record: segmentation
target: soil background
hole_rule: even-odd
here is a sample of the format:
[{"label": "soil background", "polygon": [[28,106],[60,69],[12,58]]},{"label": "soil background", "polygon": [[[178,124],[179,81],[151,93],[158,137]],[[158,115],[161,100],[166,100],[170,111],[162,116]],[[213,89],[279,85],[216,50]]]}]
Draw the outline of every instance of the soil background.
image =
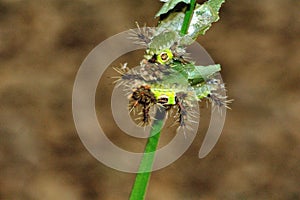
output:
[{"label": "soil background", "polygon": [[[124,173],[107,167],[91,156],[78,137],[72,117],[72,89],[76,74],[81,64],[90,51],[106,38],[135,26],[135,21],[153,26],[158,22],[153,17],[163,4],[157,0],[27,0],[0,0],[0,199],[56,200],[97,199],[127,199],[136,174]],[[217,63],[222,63],[222,76],[227,85],[229,97],[235,100],[227,114],[225,126],[220,139],[211,153],[203,159],[198,158],[198,153],[207,125],[205,105],[203,109],[203,122],[194,143],[183,156],[171,165],[152,174],[146,199],[154,200],[243,199],[272,199],[293,200],[300,199],[300,79],[300,0],[262,0],[258,1],[242,0],[228,0],[223,6],[220,14],[221,18],[206,34],[197,40],[204,46]],[[134,140],[120,132],[111,119],[109,100],[111,85],[107,79],[100,83],[105,85],[97,94],[97,108],[100,120],[102,114],[109,117],[102,117],[106,132],[115,143],[122,147],[142,152],[145,141]],[[128,56],[130,65],[138,64],[140,57]]]}]

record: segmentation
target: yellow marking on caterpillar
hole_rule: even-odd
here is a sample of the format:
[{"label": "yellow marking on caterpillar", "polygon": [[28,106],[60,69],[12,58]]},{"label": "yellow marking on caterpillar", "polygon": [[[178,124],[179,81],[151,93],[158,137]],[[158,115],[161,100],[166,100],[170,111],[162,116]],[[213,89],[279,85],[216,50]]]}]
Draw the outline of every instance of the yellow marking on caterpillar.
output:
[{"label": "yellow marking on caterpillar", "polygon": [[171,105],[175,105],[176,103],[175,99],[176,95],[176,92],[174,90],[170,89],[155,88],[151,88],[151,90],[154,94],[157,100],[159,100],[161,98],[168,98],[168,100],[166,104]]}]

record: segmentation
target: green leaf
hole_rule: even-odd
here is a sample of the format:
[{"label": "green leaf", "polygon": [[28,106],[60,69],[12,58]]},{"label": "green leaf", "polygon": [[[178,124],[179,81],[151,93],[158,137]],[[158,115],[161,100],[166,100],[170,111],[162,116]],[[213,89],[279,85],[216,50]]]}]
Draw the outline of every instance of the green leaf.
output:
[{"label": "green leaf", "polygon": [[200,35],[204,35],[206,31],[210,28],[212,23],[218,21],[219,19],[219,10],[221,6],[225,1],[226,0],[210,0],[201,5],[197,5],[188,31],[188,35],[195,39],[196,38]]},{"label": "green leaf", "polygon": [[155,16],[155,17],[159,17],[159,16],[168,12],[174,8],[178,3],[182,2],[188,4],[190,3],[190,0],[170,0],[166,2],[158,12]]},{"label": "green leaf", "polygon": [[[195,66],[193,63],[184,65],[176,62],[171,66],[173,70],[178,72],[179,73],[177,76],[177,83],[180,79],[178,78],[181,77],[188,79],[190,85],[195,85],[201,83],[202,83],[208,79],[214,74],[217,72],[221,71],[221,67],[219,64],[204,66]],[[184,84],[184,81],[181,81],[180,84]],[[176,74],[178,73],[174,73],[172,74]]]},{"label": "green leaf", "polygon": [[222,4],[226,1],[224,0],[210,0],[205,3],[208,4],[215,12],[219,12],[220,9]]},{"label": "green leaf", "polygon": [[192,80],[195,79],[202,78],[200,79],[206,80],[211,77],[211,76],[217,72],[221,71],[221,66],[218,64],[214,64],[216,65],[200,66],[194,66],[194,69],[192,69],[188,70],[188,79]]}]

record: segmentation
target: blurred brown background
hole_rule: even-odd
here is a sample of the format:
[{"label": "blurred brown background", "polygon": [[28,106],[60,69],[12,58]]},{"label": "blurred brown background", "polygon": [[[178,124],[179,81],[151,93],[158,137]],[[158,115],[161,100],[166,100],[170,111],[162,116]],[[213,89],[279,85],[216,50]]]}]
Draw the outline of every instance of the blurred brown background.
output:
[{"label": "blurred brown background", "polygon": [[[103,165],[90,155],[81,142],[76,132],[72,118],[71,101],[73,83],[79,66],[90,51],[102,41],[115,34],[133,27],[135,21],[153,26],[157,23],[153,17],[162,4],[157,0],[55,0],[48,1],[34,0],[0,0],[0,166],[0,199],[41,199],[45,200],[62,199],[66,200],[87,199],[127,199],[136,175],[119,172]],[[228,0],[221,10],[221,20],[212,26],[205,36],[197,40],[206,48],[217,63],[221,63],[223,67],[222,76],[227,85],[229,96],[235,100],[227,116],[225,127],[219,141],[213,150],[206,158],[199,160],[197,156],[207,125],[205,119],[193,144],[183,156],[170,166],[152,174],[147,196],[149,200],[248,199],[274,199],[293,200],[300,199],[300,100],[299,88],[300,62],[300,0],[262,0],[258,1],[240,0]],[[109,128],[109,122],[107,130],[112,140],[122,147],[143,149],[144,142],[128,143],[113,124]],[[97,93],[98,108],[110,106],[105,99],[111,97],[108,89]]]}]

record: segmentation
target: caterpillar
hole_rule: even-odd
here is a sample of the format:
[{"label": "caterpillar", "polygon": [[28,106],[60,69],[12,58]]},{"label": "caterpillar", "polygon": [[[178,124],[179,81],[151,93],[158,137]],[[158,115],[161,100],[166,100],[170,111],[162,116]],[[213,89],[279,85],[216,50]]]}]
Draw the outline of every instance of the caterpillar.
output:
[{"label": "caterpillar", "polygon": [[140,110],[139,115],[141,115],[141,119],[138,125],[143,126],[149,125],[153,117],[150,116],[149,111],[152,106],[157,105],[167,111],[174,107],[177,108],[177,121],[180,127],[186,126],[186,120],[189,120],[189,114],[194,115],[192,101],[200,101],[207,98],[213,105],[219,107],[224,106],[228,108],[228,104],[232,101],[227,99],[227,96],[222,95],[221,91],[226,89],[222,82],[213,76],[222,69],[219,65],[197,66],[194,62],[190,60],[189,55],[185,48],[186,38],[179,35],[176,31],[168,30],[156,32],[156,30],[145,26],[141,28],[137,25],[137,30],[132,32],[131,37],[136,43],[146,47],[145,53],[139,67],[135,69],[129,69],[126,63],[115,69],[120,75],[117,81],[119,85],[125,86],[129,100],[129,111],[135,111]]}]

